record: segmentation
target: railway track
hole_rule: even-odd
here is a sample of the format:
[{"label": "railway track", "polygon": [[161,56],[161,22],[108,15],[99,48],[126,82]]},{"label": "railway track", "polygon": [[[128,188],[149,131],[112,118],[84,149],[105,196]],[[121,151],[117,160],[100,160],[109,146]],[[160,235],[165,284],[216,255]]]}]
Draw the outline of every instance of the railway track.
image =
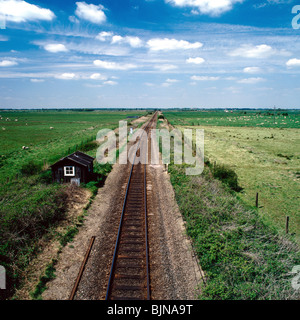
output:
[{"label": "railway track", "polygon": [[[144,139],[140,136],[127,185],[117,237],[111,268],[105,300],[151,300],[150,284],[149,257],[148,238],[147,215],[147,179],[146,164],[136,163],[136,158],[139,154]],[[144,130],[148,133],[151,128],[156,122],[156,112]]]}]

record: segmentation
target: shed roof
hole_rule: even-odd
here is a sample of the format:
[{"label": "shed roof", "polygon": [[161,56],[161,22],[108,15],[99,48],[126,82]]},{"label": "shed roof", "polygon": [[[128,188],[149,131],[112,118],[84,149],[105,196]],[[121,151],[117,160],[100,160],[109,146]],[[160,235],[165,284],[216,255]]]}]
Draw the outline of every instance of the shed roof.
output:
[{"label": "shed roof", "polygon": [[61,159],[51,166],[52,167],[65,160],[70,160],[75,162],[81,165],[86,167],[93,162],[94,158],[90,156],[79,151],[77,151]]}]

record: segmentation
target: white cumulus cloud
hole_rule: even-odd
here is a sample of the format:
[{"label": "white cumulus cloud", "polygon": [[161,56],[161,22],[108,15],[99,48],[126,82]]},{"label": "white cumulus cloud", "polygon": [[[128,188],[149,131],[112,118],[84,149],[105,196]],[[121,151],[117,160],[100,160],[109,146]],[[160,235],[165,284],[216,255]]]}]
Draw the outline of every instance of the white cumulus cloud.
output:
[{"label": "white cumulus cloud", "polygon": [[245,84],[254,84],[265,81],[265,79],[258,77],[256,78],[249,78],[243,79],[238,81],[238,83]]},{"label": "white cumulus cloud", "polygon": [[138,48],[143,46],[143,41],[138,37],[131,36],[127,36],[123,37],[119,35],[116,35],[112,37],[112,41],[111,42],[112,44],[121,43],[126,43],[130,45],[130,46],[134,48]]},{"label": "white cumulus cloud", "polygon": [[205,61],[204,59],[200,57],[195,57],[197,58],[188,58],[186,61],[186,63],[193,64],[201,64],[205,62]]},{"label": "white cumulus cloud", "polygon": [[65,80],[73,80],[78,78],[78,76],[76,74],[72,73],[64,73],[62,74],[56,75],[55,78]]},{"label": "white cumulus cloud", "polygon": [[107,80],[107,77],[106,76],[99,73],[95,73],[91,75],[90,78],[90,79],[95,80]]},{"label": "white cumulus cloud", "polygon": [[277,50],[268,45],[264,44],[260,44],[262,45],[255,45],[257,46],[249,45],[242,45],[241,47],[234,50],[229,53],[230,56],[234,57],[255,58],[267,58],[273,55],[289,56],[290,54],[288,51],[284,50]]},{"label": "white cumulus cloud", "polygon": [[39,7],[39,6],[31,4],[25,1],[19,0],[2,0],[0,3],[0,14],[4,15],[7,21],[18,22],[16,23],[22,22],[42,20],[49,21],[53,20],[55,18],[55,14],[51,10]]},{"label": "white cumulus cloud", "polygon": [[219,77],[209,76],[197,76],[195,75],[191,77],[191,80],[198,81],[216,81],[220,79]]},{"label": "white cumulus cloud", "polygon": [[[166,3],[169,3],[175,6],[182,7],[186,7],[197,8],[199,11],[199,13],[215,16],[217,16],[232,9],[234,4],[243,2],[243,0],[165,0]],[[196,13],[197,11],[192,9],[192,13]]]},{"label": "white cumulus cloud", "polygon": [[106,69],[113,70],[127,70],[137,68],[137,66],[133,64],[123,64],[112,62],[100,60],[96,60],[93,62],[95,66]]},{"label": "white cumulus cloud", "polygon": [[29,80],[33,83],[41,83],[45,81],[44,79],[37,79],[33,78],[35,79],[31,79]]},{"label": "white cumulus cloud", "polygon": [[245,73],[252,74],[260,73],[262,72],[261,68],[257,67],[247,67],[243,69],[244,74]]},{"label": "white cumulus cloud", "polygon": [[89,21],[96,24],[103,24],[106,20],[106,16],[104,12],[104,8],[101,4],[97,5],[92,4],[88,4],[85,2],[76,2],[77,7],[75,13],[79,18]]},{"label": "white cumulus cloud", "polygon": [[117,85],[118,83],[118,82],[110,80],[106,81],[105,80],[104,84],[114,86],[112,85]]},{"label": "white cumulus cloud", "polygon": [[15,61],[11,60],[4,60],[0,61],[0,67],[8,67],[17,65],[19,64]]},{"label": "white cumulus cloud", "polygon": [[44,49],[47,51],[54,53],[63,52],[67,52],[68,50],[64,44],[57,44],[53,43],[55,44],[48,44],[44,45]]},{"label": "white cumulus cloud", "polygon": [[164,87],[168,87],[175,83],[176,83],[180,81],[176,79],[168,79],[161,85]]},{"label": "white cumulus cloud", "polygon": [[287,66],[290,67],[300,67],[300,59],[293,58],[293,59],[288,60],[286,63]]},{"label": "white cumulus cloud", "polygon": [[180,50],[195,49],[200,48],[204,45],[200,42],[196,42],[192,43],[184,40],[180,40],[164,38],[153,38],[155,39],[150,39],[147,43],[147,44],[151,51],[161,51]]},{"label": "white cumulus cloud", "polygon": [[103,31],[99,33],[96,37],[96,39],[97,39],[104,42],[105,41],[109,38],[113,36],[113,34],[114,33],[110,32]]}]

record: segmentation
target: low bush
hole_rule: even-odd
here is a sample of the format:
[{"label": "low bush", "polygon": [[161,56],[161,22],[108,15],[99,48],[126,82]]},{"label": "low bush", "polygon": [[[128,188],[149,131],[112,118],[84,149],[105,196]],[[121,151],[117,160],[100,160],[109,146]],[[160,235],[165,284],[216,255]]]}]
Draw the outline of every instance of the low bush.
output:
[{"label": "low bush", "polygon": [[102,164],[96,163],[94,166],[94,173],[95,173],[102,176],[106,176],[110,173],[112,169],[112,165],[108,163],[104,164]]},{"label": "low bush", "polygon": [[32,160],[31,160],[27,163],[22,165],[21,170],[20,170],[23,175],[27,175],[27,176],[36,174],[36,173],[40,172],[42,166],[36,163]]},{"label": "low bush", "polygon": [[97,194],[99,186],[99,181],[91,181],[86,184],[82,185],[84,187],[88,189],[92,192],[93,196],[95,196]]},{"label": "low bush", "polygon": [[87,142],[81,146],[80,145],[80,150],[84,152],[90,151],[96,149],[99,145],[100,144],[96,141],[89,141],[91,142]]},{"label": "low bush", "polygon": [[39,181],[44,184],[48,184],[52,183],[52,171],[50,170],[46,170],[48,171],[43,171],[39,176]]},{"label": "low bush", "polygon": [[239,191],[243,190],[242,189],[238,184],[238,177],[234,170],[228,167],[229,166],[214,164],[212,170],[213,177],[219,179],[231,189],[238,192]]}]

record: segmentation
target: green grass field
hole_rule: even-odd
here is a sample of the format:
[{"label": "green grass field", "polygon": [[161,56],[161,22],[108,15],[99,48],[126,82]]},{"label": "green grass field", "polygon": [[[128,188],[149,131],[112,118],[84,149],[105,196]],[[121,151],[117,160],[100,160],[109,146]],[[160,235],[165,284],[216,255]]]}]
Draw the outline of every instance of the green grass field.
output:
[{"label": "green grass field", "polygon": [[218,111],[167,111],[163,113],[171,123],[175,126],[220,126],[245,127],[286,128],[300,128],[300,111],[283,111],[276,110],[274,115],[274,111],[260,110],[234,110],[225,112],[224,110]]},{"label": "green grass field", "polygon": [[259,193],[259,213],[269,223],[274,225],[282,234],[285,230],[285,220],[286,216],[290,216],[290,233],[294,233],[298,241],[300,240],[300,217],[299,210],[300,188],[300,129],[245,128],[231,127],[205,127],[205,144],[207,157],[213,162],[221,163],[230,166],[237,173],[239,180],[239,185],[244,189],[239,194],[240,198],[250,205],[255,205],[256,193]]},{"label": "green grass field", "polygon": [[[243,189],[238,196],[249,205],[255,205],[256,192],[259,192],[259,213],[265,221],[276,227],[282,234],[285,230],[285,222],[286,216],[290,216],[290,233],[295,234],[296,241],[300,241],[300,222],[299,205],[300,183],[300,126],[297,122],[300,116],[300,112],[289,112],[287,116],[278,116],[277,120],[281,125],[272,125],[272,117],[267,121],[268,116],[261,122],[261,116],[253,111],[249,112],[241,119],[243,111],[232,113],[216,112],[165,112],[164,114],[170,123],[182,129],[187,128],[203,128],[205,132],[205,155],[211,163],[223,164],[229,166],[237,173],[239,184]],[[229,120],[235,118],[235,122],[233,125]],[[279,117],[284,118],[284,126],[283,121],[279,121]],[[260,125],[263,121],[265,125]]]},{"label": "green grass field", "polygon": [[[95,157],[98,144],[91,142],[96,139],[96,135],[99,130],[104,128],[113,129],[117,128],[120,120],[127,120],[129,124],[132,119],[128,117],[145,115],[146,111],[64,111],[1,111],[0,152],[0,264],[6,268],[7,276],[8,290],[5,295],[11,296],[16,288],[21,284],[24,270],[34,255],[39,249],[36,244],[40,238],[46,235],[50,237],[51,231],[59,222],[65,218],[65,201],[67,192],[65,186],[52,183],[51,172],[49,166],[64,156],[77,150],[81,150]],[[94,171],[102,175],[107,175],[110,170],[110,166],[95,164]],[[97,192],[96,182],[92,182],[88,185],[93,193]],[[23,151],[22,146],[29,147]]]},{"label": "green grass field", "polygon": [[[163,112],[166,119],[173,125],[182,130],[186,128],[201,128],[205,130],[205,166],[202,174],[198,176],[188,176],[184,170],[191,165],[175,165],[172,160],[168,169],[178,205],[186,224],[187,233],[191,239],[206,279],[205,284],[201,286],[199,299],[220,300],[299,300],[299,291],[292,287],[293,276],[290,271],[300,263],[299,252],[299,167],[300,153],[299,128],[287,128],[257,127],[253,118],[254,126],[243,125],[228,126],[225,119],[218,119],[224,113],[194,112],[186,112]],[[290,228],[288,236],[284,231],[286,214],[290,216]],[[255,193],[259,191],[259,208],[255,207]],[[166,124],[159,123],[158,128],[165,128]],[[205,121],[211,121],[210,125]]]},{"label": "green grass field", "polygon": [[[104,128],[113,129],[117,127],[120,120],[132,120],[127,116],[140,116],[146,113],[143,111],[94,111],[85,112],[67,111],[5,111],[0,112],[1,117],[0,124],[0,180],[7,177],[15,176],[24,162],[31,160],[43,164],[45,160],[49,165],[66,155],[70,151],[75,151],[76,147],[87,141],[94,140],[98,131]],[[28,150],[22,150],[22,146],[28,147]]]}]

